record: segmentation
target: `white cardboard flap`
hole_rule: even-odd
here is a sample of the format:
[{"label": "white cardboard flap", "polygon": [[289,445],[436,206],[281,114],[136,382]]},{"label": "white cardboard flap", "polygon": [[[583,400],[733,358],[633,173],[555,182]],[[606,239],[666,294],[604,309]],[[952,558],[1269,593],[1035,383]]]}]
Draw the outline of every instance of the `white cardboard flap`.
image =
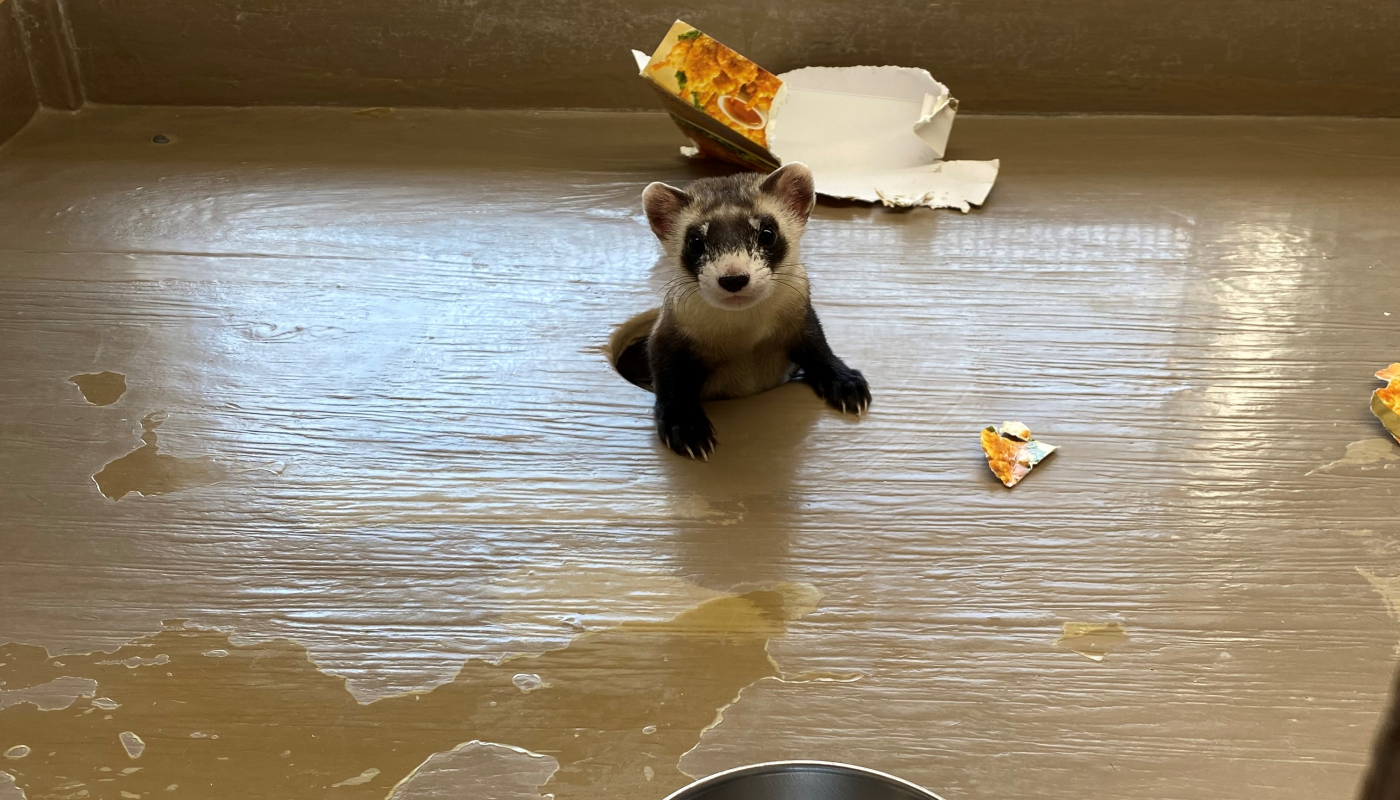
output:
[{"label": "white cardboard flap", "polygon": [[957,100],[945,93],[943,96],[925,95],[920,117],[913,127],[915,134],[935,153],[937,158],[943,158],[946,152],[946,146],[957,109]]},{"label": "white cardboard flap", "polygon": [[[984,203],[998,175],[999,161],[942,161],[959,105],[948,89],[923,69],[893,66],[861,66],[848,68],[806,67],[776,76],[781,82],[767,114],[765,161],[784,164],[801,161],[813,171],[817,193],[831,197],[881,203],[894,207],[923,206],[967,210]],[[690,130],[673,109],[672,116],[697,146],[714,137],[701,130]],[[654,56],[633,49],[632,54],[644,77]],[[681,147],[681,154],[694,158],[702,154],[698,146]],[[669,37],[679,28],[686,34],[695,29],[678,20]]]},{"label": "white cardboard flap", "polygon": [[896,206],[954,207],[965,211],[984,202],[996,178],[999,162],[941,162],[957,109],[957,100],[924,69],[868,66],[847,68],[807,67],[780,75],[786,91],[773,103],[768,126],[769,149],[783,164],[800,161],[812,169],[819,194]]},{"label": "white cardboard flap", "polygon": [[803,68],[779,75],[787,90],[786,97],[770,111],[769,149],[785,162],[834,163],[838,158],[844,166],[875,169],[929,163],[942,157],[956,108],[948,89],[920,68],[889,67]]},{"label": "white cardboard flap", "polygon": [[919,167],[876,171],[836,171],[816,176],[819,193],[830,196],[882,203],[890,207],[928,206],[934,208],[955,208],[967,213],[972,206],[984,203],[995,181],[999,167],[999,160],[986,161],[941,161]]}]

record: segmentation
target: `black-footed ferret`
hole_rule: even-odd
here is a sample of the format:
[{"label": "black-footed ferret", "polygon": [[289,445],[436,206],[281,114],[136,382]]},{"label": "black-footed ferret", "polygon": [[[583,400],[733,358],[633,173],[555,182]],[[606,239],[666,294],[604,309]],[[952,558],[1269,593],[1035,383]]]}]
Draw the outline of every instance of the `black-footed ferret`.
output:
[{"label": "black-footed ferret", "polygon": [[865,378],[832,353],[811,302],[805,269],[799,260],[799,242],[815,202],[813,177],[806,166],[794,162],[766,176],[751,173],[696,180],[683,190],[659,182],[648,185],[643,196],[646,215],[674,270],[661,310],[646,345],[654,392],[656,428],[663,442],[680,455],[707,461],[716,444],[713,428],[701,406],[701,400],[745,397],[776,387],[799,374],[833,409],[861,415],[872,400]]}]

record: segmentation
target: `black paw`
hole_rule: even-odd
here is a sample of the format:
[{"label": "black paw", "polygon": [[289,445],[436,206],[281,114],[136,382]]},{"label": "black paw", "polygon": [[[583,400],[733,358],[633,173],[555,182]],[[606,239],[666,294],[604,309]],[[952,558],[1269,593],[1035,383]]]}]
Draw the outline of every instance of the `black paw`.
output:
[{"label": "black paw", "polygon": [[716,442],[712,425],[703,412],[680,414],[676,413],[658,414],[657,429],[662,442],[677,454],[697,460],[707,461],[715,448]]},{"label": "black paw", "polygon": [[867,383],[860,371],[852,369],[842,371],[833,373],[818,380],[808,379],[816,394],[827,402],[829,406],[844,413],[864,414],[871,402],[871,394]]}]

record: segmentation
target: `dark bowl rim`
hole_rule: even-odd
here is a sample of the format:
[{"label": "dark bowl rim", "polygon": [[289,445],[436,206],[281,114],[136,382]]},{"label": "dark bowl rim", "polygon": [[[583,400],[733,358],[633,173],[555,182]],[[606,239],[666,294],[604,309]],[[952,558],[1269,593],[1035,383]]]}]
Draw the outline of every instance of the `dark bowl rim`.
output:
[{"label": "dark bowl rim", "polygon": [[939,795],[914,783],[874,769],[844,763],[814,760],[785,760],[759,763],[728,769],[697,780],[667,796],[664,800],[684,800],[697,790],[714,787],[751,775],[778,773],[794,767],[816,768],[855,773],[904,788],[927,800],[944,800]]}]

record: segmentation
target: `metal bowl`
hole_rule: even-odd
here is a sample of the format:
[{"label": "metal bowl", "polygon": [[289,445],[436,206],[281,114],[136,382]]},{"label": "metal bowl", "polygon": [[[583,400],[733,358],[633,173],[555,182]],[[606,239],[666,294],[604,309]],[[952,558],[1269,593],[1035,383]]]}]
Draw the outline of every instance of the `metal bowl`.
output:
[{"label": "metal bowl", "polygon": [[724,771],[700,780],[670,795],[666,800],[942,800],[936,794],[901,779],[870,769],[837,763],[814,761],[782,761],[757,764]]}]

